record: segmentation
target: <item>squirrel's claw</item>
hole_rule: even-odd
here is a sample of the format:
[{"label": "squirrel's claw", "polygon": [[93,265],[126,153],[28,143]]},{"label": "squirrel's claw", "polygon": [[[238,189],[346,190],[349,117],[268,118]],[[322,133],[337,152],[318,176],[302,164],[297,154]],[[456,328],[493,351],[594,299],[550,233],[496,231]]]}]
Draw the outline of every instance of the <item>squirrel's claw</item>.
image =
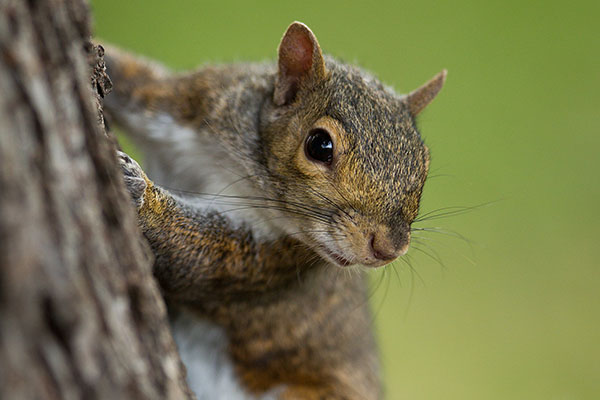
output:
[{"label": "squirrel's claw", "polygon": [[144,200],[144,194],[147,187],[146,176],[145,174],[137,162],[131,158],[126,153],[119,151],[117,151],[118,160],[123,174],[125,183],[128,190],[137,209],[142,207]]}]

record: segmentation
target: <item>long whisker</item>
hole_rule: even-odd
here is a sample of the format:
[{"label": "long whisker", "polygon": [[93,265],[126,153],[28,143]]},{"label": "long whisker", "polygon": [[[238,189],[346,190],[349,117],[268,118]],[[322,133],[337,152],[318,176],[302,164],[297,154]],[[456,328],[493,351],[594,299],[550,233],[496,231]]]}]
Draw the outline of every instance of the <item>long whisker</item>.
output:
[{"label": "long whisker", "polygon": [[370,289],[367,295],[367,300],[371,300],[372,296],[374,296],[375,292],[378,290],[382,283],[385,276],[385,268],[383,268],[381,273],[378,275],[380,276],[374,288],[370,288]]},{"label": "long whisker", "polygon": [[[433,252],[437,254],[436,250],[432,247],[427,244],[426,241],[434,242],[438,245],[442,245],[448,248],[456,254],[463,258],[471,264],[476,266],[476,263],[473,258],[469,257],[456,249],[455,246],[451,246],[448,244],[440,240],[437,240],[434,238],[418,236],[412,235],[415,242],[426,247]],[[473,252],[473,248],[474,247],[470,246],[471,251]]]},{"label": "long whisker", "polygon": [[383,295],[379,304],[376,308],[376,310],[373,315],[373,320],[376,320],[377,317],[381,311],[383,307],[386,298],[389,292],[389,290],[391,279],[390,275],[388,272],[388,266],[387,266],[383,268],[383,276],[385,281],[386,279],[386,283]]},{"label": "long whisker", "polygon": [[344,201],[354,212],[359,213],[359,212],[352,204],[344,195],[336,184],[329,179],[323,174],[324,178],[324,179],[338,194]]},{"label": "long whisker", "polygon": [[[232,182],[225,186],[214,196],[213,201],[220,195],[228,189],[238,183],[248,179],[257,175],[248,175],[246,176],[240,177],[240,178]],[[212,201],[210,205],[212,206]]]},{"label": "long whisker", "polygon": [[276,210],[293,214],[299,215],[318,221],[326,223],[331,223],[330,218],[321,216],[321,215],[313,212],[301,210],[294,209],[290,209],[282,207],[265,205],[248,205],[240,207],[225,210],[217,212],[218,215],[223,215],[227,213],[249,209],[269,209]]},{"label": "long whisker", "polygon": [[[419,247],[413,245],[413,246],[410,247],[424,254],[438,263],[443,269],[447,269],[446,265],[442,262],[436,252],[435,256],[422,249]],[[435,252],[430,248],[428,247],[430,251]],[[426,244],[420,243],[421,245],[425,245]]]},{"label": "long whisker", "polygon": [[[417,274],[416,273],[416,271],[412,266],[409,260],[409,259],[403,261],[410,266],[410,278],[411,276],[410,285],[408,299],[404,313],[403,318],[405,320],[407,319],[409,311],[413,301],[415,285],[415,274],[417,275],[421,281],[423,281],[421,277]],[[395,271],[395,266],[393,266],[393,267]]]},{"label": "long whisker", "polygon": [[[258,208],[270,208],[282,211],[289,211],[295,213],[299,213],[301,210],[316,217],[320,217],[322,222],[331,223],[331,215],[316,207],[310,207],[304,204],[296,202],[277,199],[259,196],[242,196],[234,195],[212,194],[166,188],[169,190],[175,191],[199,197],[208,197],[219,198],[220,204],[229,205],[244,205],[249,208],[253,207]],[[233,202],[227,203],[220,199],[240,200],[262,202],[270,203],[271,202],[282,205],[282,206],[255,205],[248,203]],[[281,207],[284,205],[288,207]]]},{"label": "long whisker", "polygon": [[489,206],[498,202],[502,200],[496,200],[469,207],[456,206],[444,207],[434,210],[428,212],[420,216],[414,220],[414,224],[415,223],[449,217],[466,213],[485,207]]},{"label": "long whisker", "polygon": [[429,232],[446,235],[457,238],[461,240],[470,245],[472,245],[475,243],[473,241],[459,233],[455,231],[447,229],[444,229],[440,227],[430,227],[426,228],[416,227],[412,227],[410,232],[418,232],[420,231],[425,232]]},{"label": "long whisker", "polygon": [[411,271],[411,273],[413,273],[418,277],[420,282],[425,286],[426,286],[424,279],[422,277],[417,270],[413,267],[412,262],[412,257],[409,255],[411,254],[407,254],[403,256],[399,258],[399,259],[407,265]]},{"label": "long whisker", "polygon": [[318,196],[327,202],[335,208],[343,213],[353,222],[354,222],[354,220],[352,216],[346,211],[341,207],[326,196],[313,188],[309,186],[305,186]]}]

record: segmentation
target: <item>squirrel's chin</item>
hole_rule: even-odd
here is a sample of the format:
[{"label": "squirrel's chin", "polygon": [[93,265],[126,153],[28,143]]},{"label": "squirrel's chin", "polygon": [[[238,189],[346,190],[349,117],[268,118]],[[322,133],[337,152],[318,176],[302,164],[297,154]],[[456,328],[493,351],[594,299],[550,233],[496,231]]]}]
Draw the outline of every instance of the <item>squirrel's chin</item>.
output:
[{"label": "squirrel's chin", "polygon": [[356,262],[353,262],[349,259],[323,246],[319,246],[319,248],[317,251],[325,260],[329,261],[333,264],[340,267],[347,267],[356,264]]},{"label": "squirrel's chin", "polygon": [[322,258],[334,265],[343,268],[357,265],[364,267],[368,269],[374,269],[382,267],[396,260],[396,258],[392,259],[384,260],[364,260],[363,262],[359,261],[356,257],[349,258],[334,251],[325,246],[321,245],[317,245],[314,249]]},{"label": "squirrel's chin", "polygon": [[358,265],[364,267],[368,269],[373,269],[382,267],[390,263],[395,260],[379,260],[373,261],[368,263],[360,262],[354,258],[354,260],[345,257],[327,248],[320,246],[318,252],[324,259],[329,261],[333,264],[337,266],[343,268]]},{"label": "squirrel's chin", "polygon": [[333,254],[333,252],[330,256],[330,258],[334,260],[336,264],[342,267],[347,267],[352,265],[355,263],[353,263],[349,260],[337,254]]}]

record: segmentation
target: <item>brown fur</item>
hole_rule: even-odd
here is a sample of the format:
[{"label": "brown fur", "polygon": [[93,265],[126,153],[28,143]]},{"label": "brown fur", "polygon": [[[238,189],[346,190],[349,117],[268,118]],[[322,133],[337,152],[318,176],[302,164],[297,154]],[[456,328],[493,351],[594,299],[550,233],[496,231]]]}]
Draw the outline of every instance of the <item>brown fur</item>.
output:
[{"label": "brown fur", "polygon": [[[386,263],[375,258],[371,246],[394,258],[406,251],[410,238],[410,225],[417,216],[420,196],[429,166],[429,153],[416,128],[414,117],[440,91],[443,77],[402,98],[361,70],[323,56],[313,33],[300,23],[291,24],[280,46],[279,66],[256,64],[208,67],[189,74],[175,75],[165,73],[163,68],[139,61],[118,51],[107,50],[108,63],[117,94],[106,106],[117,120],[127,124],[123,114],[144,110],[145,115],[168,113],[179,124],[211,135],[235,156],[234,160],[250,177],[250,185],[265,195],[264,205],[289,218],[297,228],[298,235],[281,234],[276,240],[255,239],[250,227],[237,227],[223,214],[188,207],[157,186],[139,170],[131,174],[147,184],[139,209],[140,225],[156,256],[155,273],[170,303],[182,304],[226,329],[230,353],[240,378],[247,389],[256,395],[283,384],[282,398],[331,399],[375,399],[381,396],[377,356],[362,273],[346,274],[332,264],[336,261],[309,231],[322,230],[349,248],[350,261],[376,267]],[[335,154],[331,167],[311,161],[303,153],[307,133],[316,128],[326,129],[333,139]]]}]

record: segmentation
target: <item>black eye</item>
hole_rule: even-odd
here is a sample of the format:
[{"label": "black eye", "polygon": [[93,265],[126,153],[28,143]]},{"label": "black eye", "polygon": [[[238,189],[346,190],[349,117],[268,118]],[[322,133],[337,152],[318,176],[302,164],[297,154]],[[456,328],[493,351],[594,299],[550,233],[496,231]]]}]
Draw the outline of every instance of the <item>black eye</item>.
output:
[{"label": "black eye", "polygon": [[309,134],[306,140],[305,151],[307,158],[330,165],[333,159],[333,142],[328,132],[323,129],[313,129]]}]

